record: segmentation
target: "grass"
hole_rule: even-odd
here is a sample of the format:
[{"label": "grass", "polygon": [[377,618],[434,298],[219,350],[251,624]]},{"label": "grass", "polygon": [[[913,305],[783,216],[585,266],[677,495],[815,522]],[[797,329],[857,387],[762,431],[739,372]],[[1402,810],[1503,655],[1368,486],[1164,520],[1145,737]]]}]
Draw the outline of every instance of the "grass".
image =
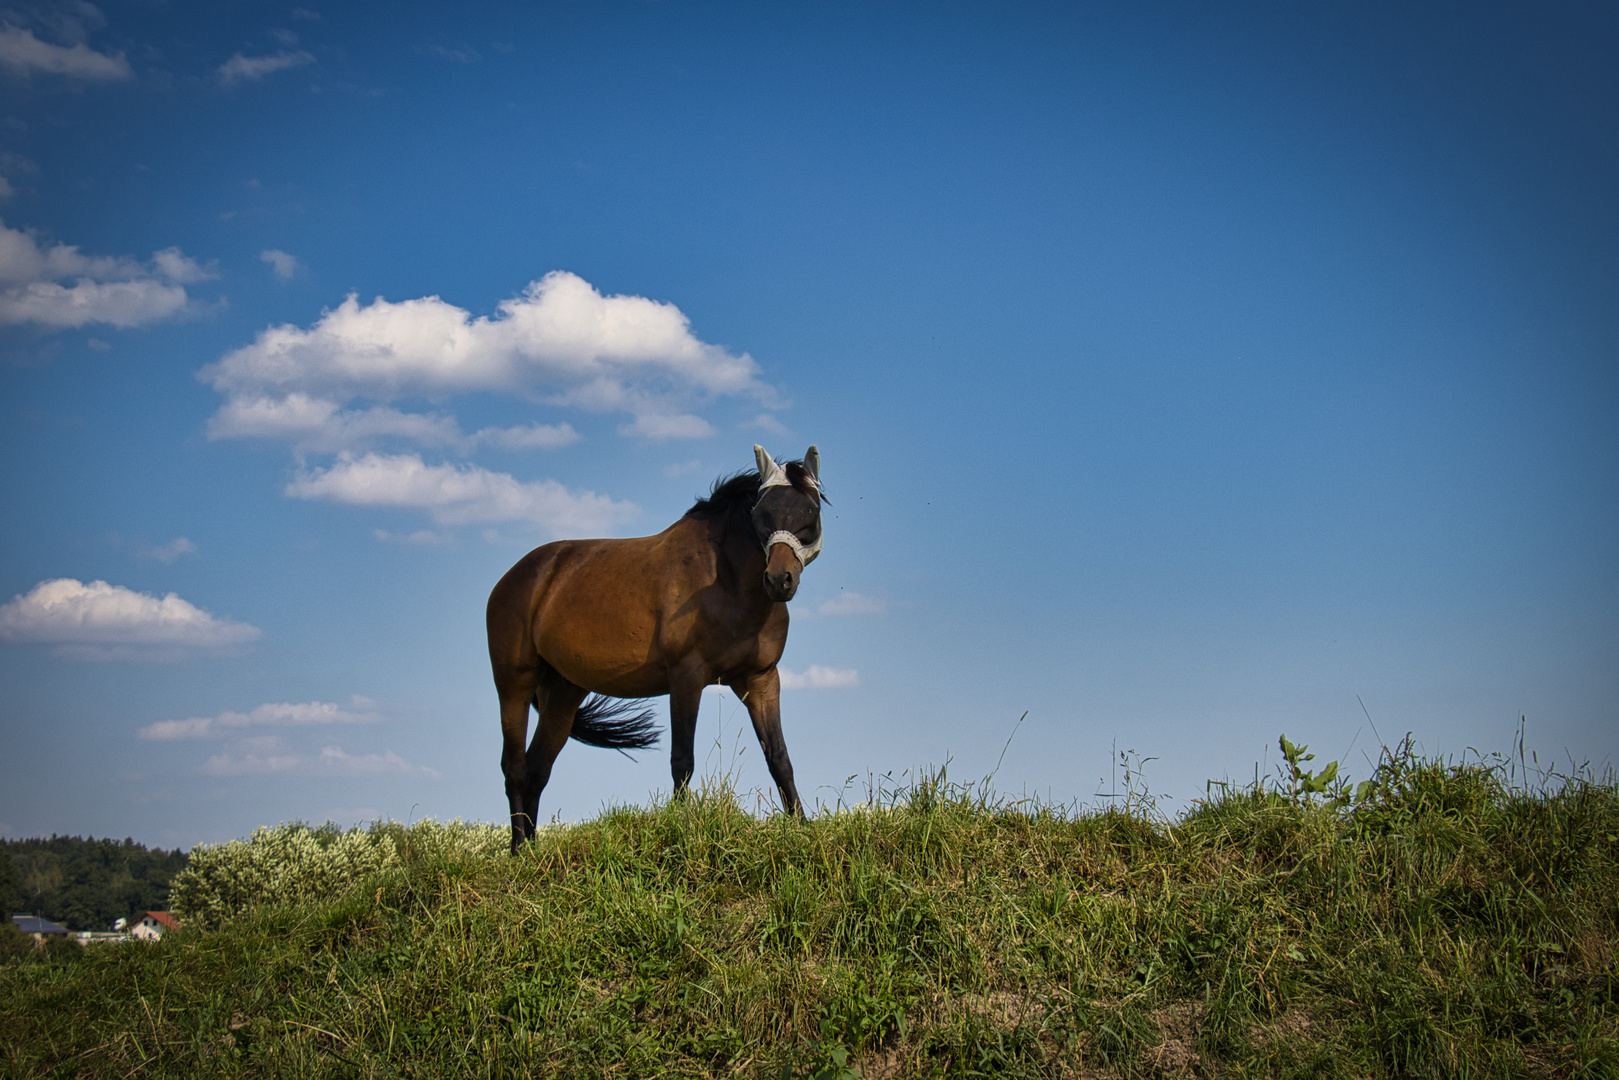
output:
[{"label": "grass", "polygon": [[398,859],[339,895],[257,910],[147,946],[43,950],[0,964],[0,1067],[13,1076],[762,1076],[839,1080],[907,1076],[1619,1077],[1619,789],[1612,776],[1545,777],[1526,787],[1504,761],[1422,761],[1406,746],[1388,754],[1355,800],[1342,782],[1312,787],[1299,755],[1282,781],[1220,792],[1172,822],[1141,801],[1090,814],[998,800],[986,785],[952,785],[940,774],[860,808],[803,821],[750,816],[722,784],[678,802],[617,811],[542,835],[515,859],[451,845],[417,845],[392,825]]}]

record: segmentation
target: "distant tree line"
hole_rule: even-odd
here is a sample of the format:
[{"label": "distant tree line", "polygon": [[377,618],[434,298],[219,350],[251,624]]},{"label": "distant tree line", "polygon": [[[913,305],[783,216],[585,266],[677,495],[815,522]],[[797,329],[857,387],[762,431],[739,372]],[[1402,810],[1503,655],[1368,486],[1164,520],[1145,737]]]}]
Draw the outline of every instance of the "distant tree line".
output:
[{"label": "distant tree line", "polygon": [[41,916],[73,930],[105,931],[119,918],[130,918],[148,910],[167,910],[171,879],[187,864],[188,854],[179,850],[149,849],[129,839],[119,840],[57,836],[48,839],[0,840],[0,903],[8,914],[25,912]]}]

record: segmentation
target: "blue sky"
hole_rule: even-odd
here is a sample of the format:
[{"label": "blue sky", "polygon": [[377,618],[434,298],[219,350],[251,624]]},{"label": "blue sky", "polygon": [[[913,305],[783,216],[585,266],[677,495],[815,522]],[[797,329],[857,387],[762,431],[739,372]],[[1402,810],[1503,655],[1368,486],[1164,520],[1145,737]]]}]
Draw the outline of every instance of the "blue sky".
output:
[{"label": "blue sky", "polygon": [[[498,721],[481,628],[487,590],[524,551],[554,537],[656,533],[761,442],[780,458],[819,444],[831,507],[825,548],[794,601],[783,722],[803,793],[829,803],[875,776],[946,762],[963,779],[987,774],[1025,711],[995,781],[1002,790],[1091,805],[1111,786],[1114,748],[1138,750],[1167,809],[1274,763],[1282,731],[1364,778],[1379,743],[1409,731],[1431,753],[1507,750],[1521,715],[1541,760],[1611,763],[1619,744],[1619,172],[1619,16],[1602,5],[868,5],[648,4],[278,5],[8,3],[0,13],[0,402],[5,516],[0,555],[0,833],[117,835],[168,846],[226,839],[283,819],[501,818]],[[574,744],[564,751],[541,809],[571,821],[669,788],[666,750],[625,758]],[[745,791],[771,787],[739,708],[714,694],[699,726],[699,770],[732,771]]]}]

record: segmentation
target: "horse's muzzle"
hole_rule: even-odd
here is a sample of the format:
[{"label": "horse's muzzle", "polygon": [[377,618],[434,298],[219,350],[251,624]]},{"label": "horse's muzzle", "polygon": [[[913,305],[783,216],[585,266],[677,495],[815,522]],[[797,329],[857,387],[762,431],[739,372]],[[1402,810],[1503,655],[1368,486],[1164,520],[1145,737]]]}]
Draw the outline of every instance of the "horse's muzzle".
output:
[{"label": "horse's muzzle", "polygon": [[771,546],[763,579],[764,592],[772,601],[786,602],[792,599],[796,592],[802,570],[802,566],[797,557],[787,545],[778,543]]}]

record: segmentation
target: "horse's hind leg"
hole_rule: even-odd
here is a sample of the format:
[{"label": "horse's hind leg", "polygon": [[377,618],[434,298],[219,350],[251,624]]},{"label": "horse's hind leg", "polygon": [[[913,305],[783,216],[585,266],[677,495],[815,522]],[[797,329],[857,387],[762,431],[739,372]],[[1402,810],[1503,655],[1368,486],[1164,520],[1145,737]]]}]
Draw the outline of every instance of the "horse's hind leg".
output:
[{"label": "horse's hind leg", "polygon": [[512,836],[511,845],[513,855],[523,841],[533,835],[535,823],[532,815],[528,810],[527,785],[528,767],[525,754],[529,710],[537,689],[537,673],[534,669],[502,670],[497,668],[496,681],[500,704],[503,745],[501,764],[508,801]]},{"label": "horse's hind leg", "polygon": [[570,736],[576,713],[588,692],[565,678],[542,661],[534,701],[537,714],[536,729],[525,756],[525,797],[523,813],[528,825],[528,835],[532,836],[537,823],[539,798],[548,782],[555,759]]}]

